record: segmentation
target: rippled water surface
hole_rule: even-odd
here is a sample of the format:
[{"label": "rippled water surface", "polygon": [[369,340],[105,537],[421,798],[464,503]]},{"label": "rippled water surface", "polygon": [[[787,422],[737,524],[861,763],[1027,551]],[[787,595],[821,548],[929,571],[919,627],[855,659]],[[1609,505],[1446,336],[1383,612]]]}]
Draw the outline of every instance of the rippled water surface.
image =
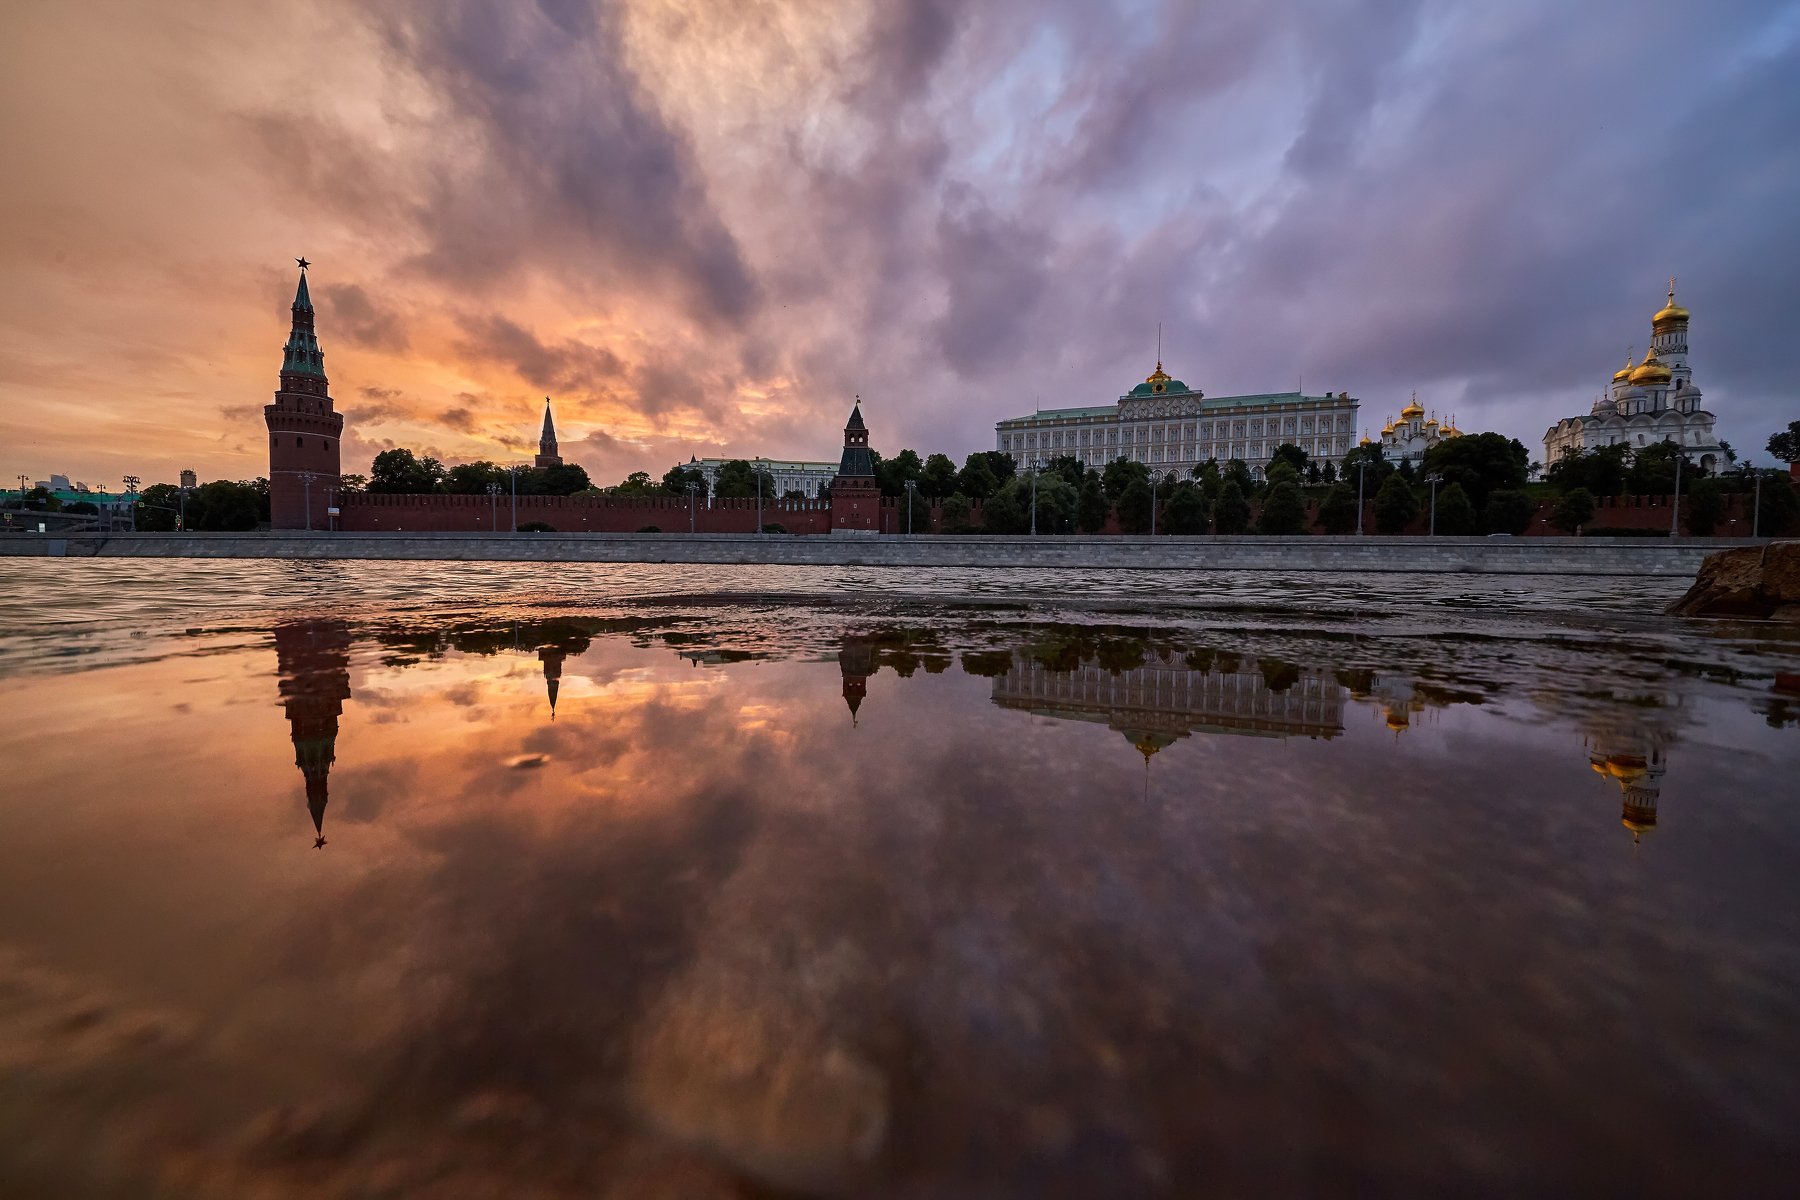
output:
[{"label": "rippled water surface", "polygon": [[1800,637],[1768,625],[1676,622],[1659,615],[1683,581],[501,564],[0,561],[0,814],[0,1196],[978,1197],[1398,1194],[1786,1194],[1800,1145]]}]

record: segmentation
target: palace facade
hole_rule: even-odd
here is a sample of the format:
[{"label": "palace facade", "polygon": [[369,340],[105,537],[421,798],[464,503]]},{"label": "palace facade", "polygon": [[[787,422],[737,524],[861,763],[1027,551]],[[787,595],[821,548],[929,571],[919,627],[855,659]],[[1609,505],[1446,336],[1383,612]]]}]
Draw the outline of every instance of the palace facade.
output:
[{"label": "palace facade", "polygon": [[1359,401],[1346,393],[1306,395],[1299,392],[1211,397],[1166,374],[1160,359],[1153,374],[1111,405],[1045,410],[996,423],[996,448],[1023,466],[1068,454],[1092,468],[1122,456],[1158,469],[1184,475],[1209,460],[1243,459],[1258,477],[1278,446],[1289,441],[1316,458],[1337,460],[1353,448]]},{"label": "palace facade", "polygon": [[1688,358],[1689,310],[1675,303],[1675,286],[1671,279],[1665,306],[1653,315],[1650,347],[1642,361],[1634,363],[1630,354],[1586,415],[1566,417],[1547,430],[1544,440],[1546,466],[1564,456],[1606,446],[1625,445],[1634,450],[1661,442],[1674,443],[1706,470],[1715,471],[1725,464],[1724,452],[1714,433],[1715,416],[1703,407],[1701,390],[1694,384]]},{"label": "palace facade", "polygon": [[689,463],[677,465],[683,468],[699,470],[705,478],[709,497],[714,489],[718,472],[729,461],[746,461],[753,468],[768,473],[775,480],[775,499],[797,491],[806,499],[819,498],[821,488],[829,484],[837,473],[839,465],[838,461],[772,460],[760,457],[738,460],[717,457],[704,459],[690,457]]}]

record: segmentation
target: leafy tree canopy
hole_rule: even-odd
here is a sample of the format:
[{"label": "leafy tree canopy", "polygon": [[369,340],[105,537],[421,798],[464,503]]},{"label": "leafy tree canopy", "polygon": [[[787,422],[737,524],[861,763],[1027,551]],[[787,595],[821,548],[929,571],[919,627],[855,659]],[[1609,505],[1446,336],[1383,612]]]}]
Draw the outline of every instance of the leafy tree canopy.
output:
[{"label": "leafy tree canopy", "polygon": [[1800,420],[1789,423],[1786,429],[1771,436],[1766,447],[1767,451],[1778,460],[1792,464],[1800,460]]},{"label": "leafy tree canopy", "polygon": [[1527,481],[1529,453],[1520,441],[1490,432],[1466,435],[1441,441],[1426,451],[1423,466],[1426,474],[1440,474],[1443,483],[1459,485],[1473,508],[1484,506],[1493,490],[1523,488]]},{"label": "leafy tree canopy", "polygon": [[446,475],[445,469],[439,461],[429,456],[419,457],[410,450],[398,447],[378,453],[372,463],[367,490],[374,493],[393,494],[419,494],[437,492]]}]

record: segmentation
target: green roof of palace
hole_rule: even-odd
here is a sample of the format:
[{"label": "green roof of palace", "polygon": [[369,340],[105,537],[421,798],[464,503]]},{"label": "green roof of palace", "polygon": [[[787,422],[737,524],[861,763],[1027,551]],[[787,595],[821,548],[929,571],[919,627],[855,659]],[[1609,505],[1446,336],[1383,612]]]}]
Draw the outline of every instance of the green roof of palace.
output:
[{"label": "green roof of palace", "polygon": [[[1255,407],[1308,402],[1326,402],[1336,399],[1334,394],[1306,395],[1299,392],[1285,393],[1252,394],[1233,396],[1209,396],[1198,399],[1201,410],[1224,408]],[[1004,419],[999,423],[1007,424],[1037,420],[1064,420],[1117,415],[1120,406],[1116,404],[1058,409],[1046,409],[1022,416]],[[1134,400],[1143,398],[1180,399],[1195,394],[1184,391],[1141,396],[1135,393],[1121,398]]]}]

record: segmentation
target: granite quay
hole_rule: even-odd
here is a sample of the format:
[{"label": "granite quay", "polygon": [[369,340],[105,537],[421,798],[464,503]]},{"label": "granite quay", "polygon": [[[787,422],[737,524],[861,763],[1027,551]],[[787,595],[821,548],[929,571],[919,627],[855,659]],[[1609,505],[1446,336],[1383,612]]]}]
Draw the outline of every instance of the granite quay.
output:
[{"label": "granite quay", "polygon": [[1556,575],[1693,576],[1706,555],[1726,547],[1769,544],[1767,539],[1521,538],[1496,537],[1206,536],[1189,537],[928,535],[845,538],[742,534],[348,533],[263,531],[242,533],[18,535],[0,538],[0,555],[79,557],[551,561],[640,563],[657,562],[923,567],[1238,570]]}]

